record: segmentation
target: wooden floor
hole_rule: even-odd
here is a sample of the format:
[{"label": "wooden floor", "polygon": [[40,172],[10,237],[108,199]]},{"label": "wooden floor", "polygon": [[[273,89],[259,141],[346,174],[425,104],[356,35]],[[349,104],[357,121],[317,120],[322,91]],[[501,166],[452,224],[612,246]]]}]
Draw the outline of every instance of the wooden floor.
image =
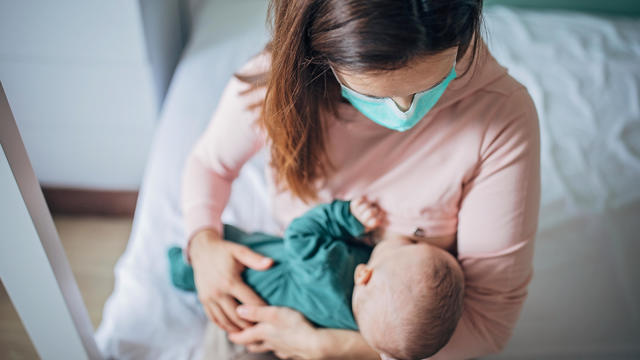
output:
[{"label": "wooden floor", "polygon": [[[54,217],[54,221],[93,324],[94,328],[98,326],[101,320],[103,305],[113,289],[114,281],[113,269],[117,260],[124,251],[131,229],[132,219],[128,217],[88,217],[60,215]],[[3,286],[0,286],[0,359],[6,360],[15,359],[38,359],[37,355],[19,318]]]}]

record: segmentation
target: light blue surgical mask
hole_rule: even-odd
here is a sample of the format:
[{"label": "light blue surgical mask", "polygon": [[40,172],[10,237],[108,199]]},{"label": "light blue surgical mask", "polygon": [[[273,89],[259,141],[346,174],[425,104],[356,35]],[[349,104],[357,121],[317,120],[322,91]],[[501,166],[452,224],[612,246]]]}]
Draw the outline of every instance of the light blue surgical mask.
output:
[{"label": "light blue surgical mask", "polygon": [[414,126],[432,109],[446,89],[451,80],[456,77],[455,66],[455,61],[452,69],[445,79],[435,86],[424,91],[414,94],[410,107],[405,111],[400,110],[395,102],[390,97],[378,98],[365,95],[357,92],[349,88],[340,82],[331,67],[331,69],[337,81],[340,83],[342,96],[346,98],[352,105],[364,115],[375,122],[390,129],[402,132],[408,130]]}]

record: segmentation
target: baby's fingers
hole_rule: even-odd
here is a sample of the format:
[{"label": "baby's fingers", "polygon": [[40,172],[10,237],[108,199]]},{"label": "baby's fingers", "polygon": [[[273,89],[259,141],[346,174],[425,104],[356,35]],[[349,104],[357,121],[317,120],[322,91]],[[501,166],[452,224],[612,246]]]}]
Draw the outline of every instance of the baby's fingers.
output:
[{"label": "baby's fingers", "polygon": [[361,213],[363,218],[365,222],[367,222],[371,219],[374,218],[375,213],[375,209],[371,208],[367,208],[362,212]]},{"label": "baby's fingers", "polygon": [[375,218],[369,218],[365,223],[366,226],[369,230],[374,227],[378,225],[378,220]]},{"label": "baby's fingers", "polygon": [[362,204],[362,197],[359,197],[350,201],[350,211],[355,214],[359,213],[360,212],[360,208]]},{"label": "baby's fingers", "polygon": [[366,221],[366,225],[371,229],[371,228],[375,228],[383,224],[385,218],[385,214],[382,210],[377,210],[373,216]]},{"label": "baby's fingers", "polygon": [[371,206],[369,202],[365,200],[363,200],[363,201],[357,204],[356,207],[357,211],[362,214],[364,214],[367,209]]},{"label": "baby's fingers", "polygon": [[351,201],[351,202],[354,207],[358,207],[359,206],[363,203],[365,202],[366,198],[364,195],[362,195],[352,200]]},{"label": "baby's fingers", "polygon": [[372,222],[376,225],[380,224],[384,218],[384,214],[380,213],[376,214],[371,220],[371,222]]}]

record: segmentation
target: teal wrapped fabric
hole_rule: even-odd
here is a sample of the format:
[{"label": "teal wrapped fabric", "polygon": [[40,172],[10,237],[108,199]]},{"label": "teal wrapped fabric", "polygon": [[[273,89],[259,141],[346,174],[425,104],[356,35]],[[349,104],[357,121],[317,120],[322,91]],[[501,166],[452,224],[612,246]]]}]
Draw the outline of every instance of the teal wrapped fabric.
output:
[{"label": "teal wrapped fabric", "polygon": [[[363,235],[365,228],[349,211],[349,201],[336,200],[329,204],[323,204],[313,207],[302,216],[294,219],[285,231],[282,238],[259,232],[247,233],[236,227],[228,224],[223,224],[224,238],[244,245],[259,253],[274,259],[274,264],[270,269],[263,271],[247,269],[242,274],[244,281],[250,286],[270,305],[290,307],[300,312],[316,325],[321,327],[357,330],[351,307],[351,301],[354,284],[353,275],[357,265],[368,261],[372,248],[352,240]],[[177,287],[187,291],[196,291],[192,267],[186,264],[179,247],[173,247],[168,250],[171,282]]]},{"label": "teal wrapped fabric", "polygon": [[484,4],[488,6],[497,5],[501,5],[521,7],[532,8],[532,9],[567,10],[587,12],[610,15],[619,15],[632,17],[636,17],[640,16],[640,0],[610,0],[606,1],[596,0],[485,0]]}]

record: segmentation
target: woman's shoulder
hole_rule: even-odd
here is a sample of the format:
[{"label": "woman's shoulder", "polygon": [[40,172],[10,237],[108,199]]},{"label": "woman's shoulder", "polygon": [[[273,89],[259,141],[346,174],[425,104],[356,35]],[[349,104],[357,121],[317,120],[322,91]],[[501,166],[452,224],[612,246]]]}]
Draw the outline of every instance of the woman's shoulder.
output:
[{"label": "woman's shoulder", "polygon": [[264,50],[254,55],[242,64],[232,75],[227,85],[222,99],[224,102],[238,111],[246,112],[251,118],[255,118],[259,113],[261,103],[263,102],[266,91],[266,83],[270,62],[270,53]]},{"label": "woman's shoulder", "polygon": [[530,93],[528,88],[510,75],[507,74],[499,80],[499,84],[488,89],[500,94],[492,97],[496,100],[493,115],[488,120],[488,125],[495,127],[501,127],[518,124],[522,126],[530,127],[538,124],[538,113],[533,98]]},{"label": "woman's shoulder", "polygon": [[[488,127],[499,127],[519,117],[531,121],[537,121],[537,115],[533,100],[527,88],[515,78],[509,74],[509,70],[498,62],[485,46],[481,46],[477,58],[468,69],[468,73],[454,80],[450,85],[451,89],[450,93],[445,92],[441,106],[454,112],[457,117],[468,118],[473,128],[480,129]],[[466,67],[461,63],[460,70]]]},{"label": "woman's shoulder", "polygon": [[532,135],[537,130],[538,122],[538,113],[532,96],[528,88],[509,73],[507,68],[499,64],[490,54],[486,54],[485,61],[479,72],[470,75],[470,79],[464,82],[464,87],[459,88],[460,95],[457,104],[454,98],[451,102],[455,104],[454,108],[458,116],[468,119],[468,123],[474,131],[479,132],[488,137],[499,134],[507,128],[518,127]]},{"label": "woman's shoulder", "polygon": [[488,85],[480,92],[476,94],[476,104],[479,110],[473,118],[474,123],[471,127],[479,138],[479,152],[483,158],[516,153],[524,148],[539,148],[540,129],[538,113],[534,101],[527,88],[510,75],[506,74],[493,84]]},{"label": "woman's shoulder", "polygon": [[268,49],[263,49],[258,53],[254,55],[242,64],[236,73],[245,76],[258,76],[264,74],[269,71],[271,63],[271,53]]}]

